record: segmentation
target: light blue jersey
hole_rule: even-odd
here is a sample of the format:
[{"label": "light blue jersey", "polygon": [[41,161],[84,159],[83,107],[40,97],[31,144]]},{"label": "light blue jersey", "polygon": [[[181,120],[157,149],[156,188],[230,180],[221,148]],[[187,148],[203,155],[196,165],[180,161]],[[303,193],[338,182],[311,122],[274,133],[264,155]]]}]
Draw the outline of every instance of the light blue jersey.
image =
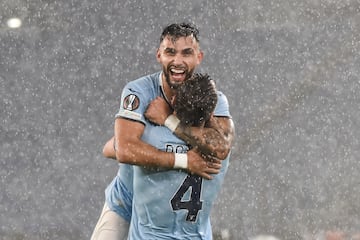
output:
[{"label": "light blue jersey", "polygon": [[119,169],[116,176],[112,181],[107,187],[105,191],[105,196],[106,202],[109,208],[121,216],[127,221],[130,222],[131,218],[132,209],[133,189],[133,166],[131,165],[119,163]]},{"label": "light blue jersey", "polygon": [[[228,166],[229,157],[223,161],[221,173],[214,175],[214,180],[206,180],[181,170],[168,170],[154,169],[150,170],[139,166],[121,165],[120,172],[106,190],[107,202],[112,209],[124,217],[124,212],[128,212],[131,207],[131,201],[129,197],[133,196],[133,204],[129,236],[129,240],[150,239],[212,239],[210,220],[210,213],[211,207],[218,193]],[[189,148],[182,140],[178,138],[167,128],[163,126],[156,126],[145,120],[144,113],[149,103],[158,96],[164,97],[161,85],[161,73],[159,72],[128,83],[124,88],[121,99],[121,105],[117,117],[122,117],[142,122],[145,126],[142,140],[163,151],[182,153],[187,152]],[[219,91],[217,104],[214,114],[216,116],[230,116],[227,98]],[[121,168],[125,172],[126,176],[122,176]],[[133,169],[133,178],[128,177],[130,176]],[[129,179],[133,180],[132,184]]]}]

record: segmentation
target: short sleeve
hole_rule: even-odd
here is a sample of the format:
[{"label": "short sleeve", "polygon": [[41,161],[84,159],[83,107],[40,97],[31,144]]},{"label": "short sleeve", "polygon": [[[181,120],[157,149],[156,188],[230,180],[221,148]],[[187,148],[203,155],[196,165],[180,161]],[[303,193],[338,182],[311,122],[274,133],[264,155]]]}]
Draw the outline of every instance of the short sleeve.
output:
[{"label": "short sleeve", "polygon": [[218,91],[218,99],[217,104],[214,111],[214,116],[221,117],[231,117],[230,113],[229,106],[227,98],[222,92]]},{"label": "short sleeve", "polygon": [[148,104],[148,102],[146,99],[146,92],[137,87],[135,83],[129,82],[125,87],[122,92],[119,110],[115,116],[117,118],[121,117],[141,122],[145,124],[145,122],[144,113]]}]

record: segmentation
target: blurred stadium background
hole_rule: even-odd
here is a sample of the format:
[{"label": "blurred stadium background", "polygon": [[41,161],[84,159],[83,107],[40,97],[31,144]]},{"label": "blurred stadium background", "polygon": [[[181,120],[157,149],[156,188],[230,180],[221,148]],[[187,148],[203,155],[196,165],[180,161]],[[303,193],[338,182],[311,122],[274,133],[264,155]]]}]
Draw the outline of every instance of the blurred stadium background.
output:
[{"label": "blurred stadium background", "polygon": [[199,26],[205,59],[200,70],[208,73],[216,80],[218,89],[227,94],[237,131],[230,168],[220,195],[214,207],[212,218],[215,239],[250,239],[258,235],[272,235],[284,240],[321,239],[327,231],[343,231],[349,239],[360,231],[360,139],[360,46],[360,0],[285,0],[225,1],[191,0],[180,1],[106,0],[61,1],[57,0],[1,0],[0,5],[0,87],[1,94],[0,223],[0,238],[4,240],[23,239],[89,239],[104,202],[104,189],[117,171],[116,161],[104,159],[101,154],[102,146],[113,133],[113,123],[122,87],[127,82],[145,74],[160,70],[154,56],[162,28],[170,22],[189,21]]}]

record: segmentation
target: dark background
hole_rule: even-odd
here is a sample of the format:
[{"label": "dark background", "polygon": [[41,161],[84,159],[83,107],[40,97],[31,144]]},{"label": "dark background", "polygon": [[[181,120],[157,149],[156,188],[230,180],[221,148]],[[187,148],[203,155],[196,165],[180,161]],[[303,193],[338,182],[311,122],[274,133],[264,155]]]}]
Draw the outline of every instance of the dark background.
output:
[{"label": "dark background", "polygon": [[[60,1],[0,0],[0,79],[1,103],[0,214],[0,239],[89,239],[104,202],[104,190],[118,170],[116,162],[103,158],[101,152],[103,144],[113,135],[113,124],[122,88],[126,82],[160,69],[154,55],[162,28],[170,22],[192,21],[200,28],[201,46],[206,55],[200,71],[207,72],[216,80],[218,89],[227,94],[237,131],[230,167],[220,195],[213,209],[212,218],[214,232],[218,239],[246,239],[259,234],[271,234],[285,240],[310,239],[323,231],[335,229],[351,234],[360,231],[360,179],[359,175],[360,131],[360,60],[359,56],[360,2],[356,0],[290,0],[208,1],[204,0],[170,1],[148,1],[82,0]],[[23,22],[22,28],[8,29],[5,22],[11,17],[20,17]]]}]

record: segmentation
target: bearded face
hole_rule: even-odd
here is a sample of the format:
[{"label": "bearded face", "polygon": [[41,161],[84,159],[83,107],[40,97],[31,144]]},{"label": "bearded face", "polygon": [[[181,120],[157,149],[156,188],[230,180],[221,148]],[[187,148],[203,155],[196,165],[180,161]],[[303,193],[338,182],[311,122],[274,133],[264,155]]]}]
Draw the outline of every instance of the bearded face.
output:
[{"label": "bearded face", "polygon": [[204,54],[199,50],[198,42],[193,36],[181,37],[175,39],[169,36],[168,35],[161,43],[159,48],[157,52],[157,59],[159,63],[161,63],[164,76],[167,84],[172,88],[176,88],[192,76],[195,69],[200,63]]},{"label": "bearded face", "polygon": [[163,66],[163,73],[165,77],[166,83],[173,89],[177,89],[183,82],[187,80],[193,75],[194,69],[195,68],[191,69],[181,70],[181,71],[176,68],[171,67],[165,68],[165,66]]}]

